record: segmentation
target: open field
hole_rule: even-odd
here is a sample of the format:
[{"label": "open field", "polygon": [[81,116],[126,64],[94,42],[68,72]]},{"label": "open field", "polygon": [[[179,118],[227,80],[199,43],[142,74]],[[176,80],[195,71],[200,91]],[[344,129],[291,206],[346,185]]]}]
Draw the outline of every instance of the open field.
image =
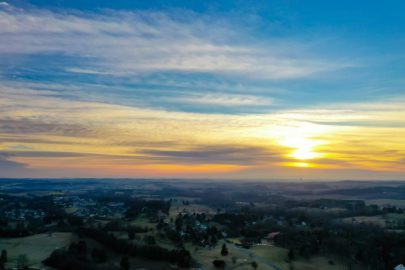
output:
[{"label": "open field", "polygon": [[[241,248],[231,244],[226,244],[229,251],[229,256],[221,256],[221,247],[224,242],[221,240],[215,248],[198,248],[197,250],[191,245],[187,247],[190,251],[197,262],[200,263],[203,269],[212,270],[216,269],[211,262],[216,259],[224,260],[231,269],[252,269],[249,262],[256,261],[259,265],[259,269],[270,270],[275,269],[268,263],[272,262],[282,269],[287,269],[286,263],[282,262],[286,256],[287,252],[286,250],[274,247],[269,247],[259,246],[248,249]],[[236,257],[236,262],[233,264],[232,257]]]},{"label": "open field", "polygon": [[0,249],[6,249],[8,253],[8,260],[7,267],[15,267],[17,262],[17,258],[21,255],[25,254],[28,258],[29,266],[38,267],[44,267],[41,262],[50,255],[55,249],[62,248],[68,246],[71,242],[75,240],[75,236],[70,233],[66,233],[58,232],[59,233],[54,233],[50,236],[47,234],[40,234],[22,238],[1,239],[0,244]]},{"label": "open field", "polygon": [[375,225],[381,227],[385,227],[386,223],[386,221],[384,217],[382,216],[357,216],[355,217],[349,217],[341,219],[344,222],[350,224],[362,224]]},{"label": "open field", "polygon": [[[186,247],[191,251],[193,256],[201,265],[203,269],[212,270],[216,269],[212,263],[213,260],[218,259],[226,261],[228,269],[249,270],[253,269],[250,264],[252,261],[256,261],[260,270],[289,270],[289,263],[286,262],[287,254],[288,253],[287,249],[276,247],[268,244],[256,245],[249,249],[240,248],[232,244],[226,244],[229,251],[229,256],[221,256],[220,252],[223,242],[221,240],[215,248],[200,248],[196,249],[191,245]],[[329,265],[329,259],[325,257],[321,257],[317,256],[309,259],[298,258],[291,263],[295,270],[310,270],[314,269],[339,270],[347,269],[342,264]],[[233,262],[232,257],[237,258],[235,263]]]},{"label": "open field", "polygon": [[397,224],[397,222],[401,222],[401,221],[405,220],[405,214],[404,214],[388,213],[390,214],[386,214],[374,216],[358,216],[345,218],[341,219],[343,222],[351,224],[364,224],[375,225],[383,228],[388,226],[388,228],[390,224],[393,225]]},{"label": "open field", "polygon": [[295,270],[312,270],[316,269],[331,270],[345,270],[349,269],[345,266],[340,264],[336,264],[336,263],[333,265],[329,264],[329,260],[325,257],[313,257],[313,258],[306,260],[303,259],[295,261],[292,264]]},{"label": "open field", "polygon": [[151,229],[155,229],[156,227],[156,223],[151,223],[147,218],[143,217],[137,217],[136,220],[129,222],[128,225],[133,226],[138,226],[144,228]]}]

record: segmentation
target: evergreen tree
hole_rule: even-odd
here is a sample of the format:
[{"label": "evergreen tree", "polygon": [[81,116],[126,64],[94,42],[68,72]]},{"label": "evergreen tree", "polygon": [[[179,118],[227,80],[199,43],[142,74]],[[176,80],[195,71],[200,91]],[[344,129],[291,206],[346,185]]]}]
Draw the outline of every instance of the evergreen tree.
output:
[{"label": "evergreen tree", "polygon": [[221,254],[223,256],[227,256],[229,253],[225,243],[222,245]]},{"label": "evergreen tree", "polygon": [[255,261],[254,260],[251,264],[252,268],[257,269],[258,267],[258,263]]},{"label": "evergreen tree", "polygon": [[7,252],[4,248],[1,252],[0,262],[5,263],[6,263],[8,259],[7,258]]},{"label": "evergreen tree", "polygon": [[120,265],[123,270],[128,270],[130,269],[130,265],[129,258],[127,256],[123,256],[125,257],[122,257],[120,264]]},{"label": "evergreen tree", "polygon": [[288,260],[290,261],[294,260],[295,256],[294,251],[291,247],[288,252]]},{"label": "evergreen tree", "polygon": [[135,232],[132,230],[131,229],[128,233],[128,237],[130,240],[134,240],[135,238]]}]

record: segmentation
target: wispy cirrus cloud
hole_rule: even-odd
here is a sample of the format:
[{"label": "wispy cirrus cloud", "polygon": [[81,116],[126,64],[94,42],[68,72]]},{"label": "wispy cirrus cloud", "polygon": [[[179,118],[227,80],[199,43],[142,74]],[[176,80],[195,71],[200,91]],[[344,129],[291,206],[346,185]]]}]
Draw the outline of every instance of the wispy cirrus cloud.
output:
[{"label": "wispy cirrus cloud", "polygon": [[[183,172],[219,170],[225,173],[236,170],[273,170],[278,168],[299,166],[301,161],[294,157],[295,152],[299,158],[304,154],[318,153],[317,158],[307,161],[314,166],[313,170],[331,170],[344,172],[348,170],[392,173],[396,175],[403,173],[402,161],[405,153],[404,144],[405,132],[403,127],[388,125],[375,127],[374,121],[403,122],[405,112],[400,103],[393,100],[382,103],[335,104],[328,107],[296,110],[287,110],[263,114],[247,114],[239,115],[180,112],[86,101],[73,100],[52,94],[54,86],[16,84],[0,87],[2,94],[0,98],[0,150],[14,155],[3,158],[3,162],[13,162],[29,164],[30,168],[45,170],[56,168],[67,173],[73,169],[85,170],[87,175],[100,173],[100,167],[107,173],[124,172],[128,175],[143,176],[143,168],[164,173],[171,170],[172,175]],[[365,122],[361,126],[356,121]]]},{"label": "wispy cirrus cloud", "polygon": [[222,106],[226,107],[241,106],[253,106],[251,107],[260,106],[268,106],[273,104],[273,99],[266,97],[262,97],[249,95],[231,94],[210,93],[208,94],[188,94],[180,96],[169,98],[162,98],[166,101],[177,103],[184,103],[193,105],[212,106]]},{"label": "wispy cirrus cloud", "polygon": [[333,59],[316,58],[306,51],[307,46],[302,42],[301,46],[286,46],[290,41],[285,42],[281,40],[261,46],[244,39],[243,29],[233,28],[232,24],[208,16],[198,16],[188,13],[169,14],[162,12],[141,11],[131,12],[106,11],[102,13],[84,13],[69,11],[61,12],[37,9],[23,9],[7,6],[0,9],[0,35],[2,39],[0,46],[0,54],[26,54],[30,55],[53,54],[81,58],[77,65],[66,66],[65,70],[72,73],[99,75],[128,76],[160,72],[203,73],[212,73],[274,80],[299,78],[352,66],[350,62]]},{"label": "wispy cirrus cloud", "polygon": [[10,154],[2,153],[0,153],[0,168],[1,170],[16,169],[24,168],[25,166],[26,165],[21,163],[15,162],[8,160],[9,157],[10,159]]},{"label": "wispy cirrus cloud", "polygon": [[155,161],[166,162],[179,162],[185,164],[225,164],[248,165],[256,165],[264,160],[267,162],[272,161],[272,162],[282,160],[282,159],[277,151],[269,149],[265,147],[241,145],[208,145],[204,146],[194,146],[181,150],[157,150],[151,149],[142,151],[143,154],[147,155],[151,159]]},{"label": "wispy cirrus cloud", "polygon": [[91,132],[87,127],[74,124],[61,123],[53,122],[49,122],[38,119],[20,118],[16,119],[11,118],[5,119],[0,119],[0,129],[3,134],[26,134],[24,135],[33,134],[51,134],[65,136],[85,136]]},{"label": "wispy cirrus cloud", "polygon": [[27,164],[25,164],[21,162],[17,162],[10,159],[12,155],[8,153],[4,153],[0,152],[0,177],[12,177],[16,175],[27,171]]}]

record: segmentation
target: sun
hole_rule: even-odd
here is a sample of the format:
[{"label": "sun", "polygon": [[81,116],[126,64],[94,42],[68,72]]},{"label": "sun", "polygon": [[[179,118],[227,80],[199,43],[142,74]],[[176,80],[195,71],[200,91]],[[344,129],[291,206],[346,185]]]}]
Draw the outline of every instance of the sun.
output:
[{"label": "sun", "polygon": [[291,167],[306,168],[313,168],[314,166],[314,164],[305,162],[282,162],[284,163],[279,163],[283,166]]},{"label": "sun", "polygon": [[320,154],[314,151],[314,147],[320,144],[319,143],[318,141],[307,138],[297,137],[291,137],[280,141],[279,143],[284,146],[286,146],[293,149],[291,153],[288,156],[295,159],[302,160],[307,160],[317,158],[321,157],[320,156]]},{"label": "sun", "polygon": [[255,132],[259,135],[264,135],[272,140],[277,145],[283,147],[282,158],[284,158],[286,162],[280,162],[285,166],[307,168],[317,167],[318,165],[312,162],[312,160],[317,159],[325,158],[329,156],[320,149],[325,149],[324,145],[330,144],[328,140],[324,139],[324,135],[332,131],[330,127],[321,125],[304,122],[293,121],[276,128],[262,128]]},{"label": "sun", "polygon": [[319,154],[312,151],[311,147],[303,147],[295,150],[290,154],[289,155],[290,157],[301,160],[306,160],[313,159],[319,157]]},{"label": "sun", "polygon": [[297,163],[293,163],[294,166],[299,167],[305,168],[310,167],[311,167],[311,164],[303,162],[299,162]]}]

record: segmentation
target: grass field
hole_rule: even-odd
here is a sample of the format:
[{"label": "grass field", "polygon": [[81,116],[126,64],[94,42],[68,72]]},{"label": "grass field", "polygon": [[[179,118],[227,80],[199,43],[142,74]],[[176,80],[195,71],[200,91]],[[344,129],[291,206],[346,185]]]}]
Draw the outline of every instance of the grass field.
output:
[{"label": "grass field", "polygon": [[292,263],[294,269],[299,270],[312,270],[316,269],[331,270],[345,270],[349,269],[345,266],[340,264],[330,265],[328,259],[324,257],[314,257],[308,260],[298,260]]},{"label": "grass field", "polygon": [[8,263],[5,265],[8,267],[15,267],[16,265],[18,256],[24,254],[28,257],[29,266],[39,267],[43,267],[41,262],[51,254],[53,250],[64,247],[68,246],[75,238],[71,233],[54,233],[50,236],[47,234],[40,234],[27,237],[20,238],[0,239],[0,250],[6,249],[8,253]]},{"label": "grass field", "polygon": [[156,223],[151,223],[147,218],[143,217],[138,217],[133,221],[128,223],[128,225],[132,225],[142,227],[142,228],[155,229],[156,227]]},{"label": "grass field", "polygon": [[375,225],[381,227],[385,227],[386,223],[386,222],[382,215],[381,217],[380,215],[378,216],[361,216],[351,217],[340,219],[344,222],[350,224],[366,224]]},{"label": "grass field", "polygon": [[[212,264],[213,260],[218,259],[225,260],[228,267],[228,269],[249,270],[253,269],[249,263],[255,260],[258,264],[258,269],[263,270],[274,270],[278,268],[278,269],[289,270],[289,265],[286,261],[288,251],[286,249],[277,247],[270,245],[256,245],[249,249],[240,248],[232,244],[226,244],[229,251],[229,256],[221,256],[220,251],[223,243],[221,240],[218,245],[214,249],[204,248],[198,248],[197,251],[193,245],[187,245],[186,247],[192,254],[193,257],[201,264],[203,269],[211,270],[215,269]],[[298,270],[311,270],[315,269],[336,270],[342,270],[347,269],[342,265],[338,264],[332,265],[329,264],[329,259],[325,257],[315,257],[307,260],[300,258],[297,259],[292,262],[293,269]],[[232,257],[236,257],[236,263],[233,262]]]},{"label": "grass field", "polygon": [[[207,248],[196,247],[190,243],[185,246],[191,253],[194,259],[201,264],[203,269],[214,270],[212,263],[213,259],[222,259],[226,261],[229,269],[251,270],[252,268],[250,264],[253,260],[257,262],[260,270],[273,270],[278,269],[289,270],[289,265],[285,260],[287,257],[287,250],[267,244],[261,245],[256,245],[249,249],[240,248],[232,244],[227,244],[229,252],[229,256],[220,256],[221,247],[224,242],[220,241],[216,247],[211,249]],[[51,254],[53,250],[67,246],[73,241],[77,240],[75,236],[69,233],[55,233],[50,236],[47,234],[40,234],[22,238],[2,239],[0,242],[0,249],[7,249],[9,261],[6,266],[11,268],[16,266],[18,256],[25,254],[29,262],[29,266],[47,269],[41,262]],[[315,257],[308,260],[300,258],[293,261],[293,269],[298,270],[322,269],[331,270],[342,270],[346,268],[339,264],[331,265],[328,263],[329,259],[325,257]],[[131,265],[138,267],[143,267],[149,269],[169,269],[169,265],[165,263],[156,262],[135,258],[131,258]],[[121,256],[110,251],[109,264],[117,265]],[[90,239],[85,239],[90,247],[99,246],[99,244]],[[167,243],[167,248],[175,248]],[[233,262],[232,257],[236,257],[236,263]],[[238,242],[236,238],[231,240]]]},{"label": "grass field", "polygon": [[403,220],[405,220],[405,214],[402,214],[390,213],[388,214],[373,216],[362,216],[350,217],[341,219],[343,222],[357,224],[370,224],[378,226],[383,228],[388,226],[386,225],[391,223],[394,224],[398,221]]}]

